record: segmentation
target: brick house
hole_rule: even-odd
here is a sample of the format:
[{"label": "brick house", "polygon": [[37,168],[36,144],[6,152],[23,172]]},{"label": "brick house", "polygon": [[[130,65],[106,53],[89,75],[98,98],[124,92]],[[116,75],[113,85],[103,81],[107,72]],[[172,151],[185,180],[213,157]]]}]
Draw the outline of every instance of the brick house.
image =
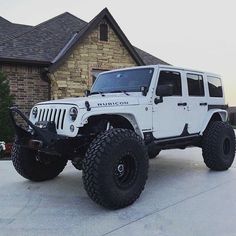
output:
[{"label": "brick house", "polygon": [[86,89],[90,88],[99,72],[113,69],[138,65],[159,64],[167,64],[167,63],[133,46],[122,31],[106,7],[94,18],[88,23],[66,12],[36,26],[29,26],[11,23],[5,19],[0,17],[0,69],[7,77],[10,83],[10,90],[15,99],[15,103],[19,107],[27,114],[32,105],[40,101],[75,96],[81,96]]}]

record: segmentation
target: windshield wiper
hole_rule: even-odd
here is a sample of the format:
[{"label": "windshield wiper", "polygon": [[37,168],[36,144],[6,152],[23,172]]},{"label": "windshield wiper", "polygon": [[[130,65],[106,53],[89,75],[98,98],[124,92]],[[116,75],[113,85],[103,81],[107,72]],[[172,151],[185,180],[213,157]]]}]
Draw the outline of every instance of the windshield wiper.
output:
[{"label": "windshield wiper", "polygon": [[131,94],[129,94],[124,90],[114,90],[116,91],[111,91],[108,93],[123,93],[128,96]]},{"label": "windshield wiper", "polygon": [[88,95],[90,96],[91,95],[100,94],[101,96],[105,96],[103,92],[99,91],[95,92],[92,92]]}]

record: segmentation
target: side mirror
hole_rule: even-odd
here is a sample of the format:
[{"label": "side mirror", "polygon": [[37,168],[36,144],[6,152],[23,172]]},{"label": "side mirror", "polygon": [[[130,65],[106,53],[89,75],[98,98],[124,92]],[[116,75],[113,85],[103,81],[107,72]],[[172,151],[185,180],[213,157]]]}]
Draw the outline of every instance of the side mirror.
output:
[{"label": "side mirror", "polygon": [[165,84],[167,85],[158,85],[156,93],[156,95],[161,97],[172,96],[174,92],[173,87],[173,85],[169,84]]},{"label": "side mirror", "polygon": [[148,88],[145,86],[141,86],[140,88],[140,92],[141,91],[143,96],[146,96],[148,91]]},{"label": "side mirror", "polygon": [[90,90],[85,90],[84,95],[85,93],[85,95],[87,98],[90,94]]}]

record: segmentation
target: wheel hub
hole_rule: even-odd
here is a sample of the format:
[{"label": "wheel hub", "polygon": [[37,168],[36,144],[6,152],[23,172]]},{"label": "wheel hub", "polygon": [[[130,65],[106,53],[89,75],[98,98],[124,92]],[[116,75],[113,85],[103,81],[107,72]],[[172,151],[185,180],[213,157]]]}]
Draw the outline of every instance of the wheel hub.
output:
[{"label": "wheel hub", "polygon": [[121,157],[115,168],[115,170],[114,174],[117,185],[122,188],[125,188],[131,185],[135,180],[137,172],[137,164],[135,159],[134,156],[129,153],[127,153],[123,156]]},{"label": "wheel hub", "polygon": [[119,174],[122,175],[124,174],[125,168],[124,164],[119,164],[117,168]]}]

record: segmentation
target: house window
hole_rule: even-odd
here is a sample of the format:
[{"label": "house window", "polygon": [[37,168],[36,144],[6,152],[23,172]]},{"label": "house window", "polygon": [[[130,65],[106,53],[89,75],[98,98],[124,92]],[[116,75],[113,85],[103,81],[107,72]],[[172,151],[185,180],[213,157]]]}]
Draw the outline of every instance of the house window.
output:
[{"label": "house window", "polygon": [[94,83],[97,78],[99,74],[105,71],[108,71],[106,70],[93,69],[92,72],[92,82]]},{"label": "house window", "polygon": [[104,41],[107,42],[108,40],[108,25],[104,23],[100,24],[100,41]]}]

